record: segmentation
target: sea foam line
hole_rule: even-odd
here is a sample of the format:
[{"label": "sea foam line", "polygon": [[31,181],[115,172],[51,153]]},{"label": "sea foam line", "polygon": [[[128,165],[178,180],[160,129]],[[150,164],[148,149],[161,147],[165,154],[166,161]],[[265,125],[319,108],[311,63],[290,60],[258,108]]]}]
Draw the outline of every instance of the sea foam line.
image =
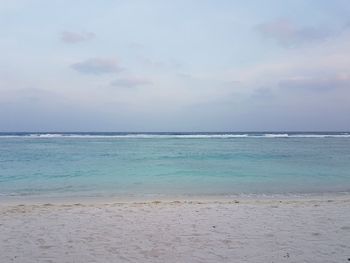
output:
[{"label": "sea foam line", "polygon": [[247,134],[249,133],[235,134],[171,134],[110,134],[59,134],[49,133],[45,134],[41,133],[33,133],[31,134],[25,134],[15,135],[7,134],[1,135],[0,133],[0,138],[124,138],[129,139],[127,138],[153,139],[158,138],[169,139],[173,138],[194,139],[201,139],[218,138],[216,139],[224,138],[222,139],[231,138],[350,138],[350,133],[334,134],[299,134],[277,133]]}]

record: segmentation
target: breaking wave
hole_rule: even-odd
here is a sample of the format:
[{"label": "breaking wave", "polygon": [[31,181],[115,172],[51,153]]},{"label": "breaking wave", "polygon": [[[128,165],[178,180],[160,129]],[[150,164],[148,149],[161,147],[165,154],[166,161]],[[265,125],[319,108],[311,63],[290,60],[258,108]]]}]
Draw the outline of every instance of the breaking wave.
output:
[{"label": "breaking wave", "polygon": [[19,137],[26,138],[138,138],[143,139],[162,138],[169,139],[173,138],[194,139],[204,139],[215,138],[219,139],[236,138],[350,138],[350,133],[345,132],[341,133],[0,133],[0,138],[15,138]]}]

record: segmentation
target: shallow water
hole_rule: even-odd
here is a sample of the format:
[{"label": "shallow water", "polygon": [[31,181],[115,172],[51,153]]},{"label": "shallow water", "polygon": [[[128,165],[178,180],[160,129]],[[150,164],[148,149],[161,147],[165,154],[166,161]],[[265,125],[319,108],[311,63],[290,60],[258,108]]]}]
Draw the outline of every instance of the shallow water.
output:
[{"label": "shallow water", "polygon": [[3,198],[20,196],[29,197],[57,197],[78,196],[82,197],[133,196],[142,197],[165,196],[260,194],[292,194],[342,192],[350,190],[350,135],[346,133],[205,133],[198,134],[192,133],[146,133],[142,134],[116,133],[35,134],[17,133],[2,133],[0,137],[0,194]]}]

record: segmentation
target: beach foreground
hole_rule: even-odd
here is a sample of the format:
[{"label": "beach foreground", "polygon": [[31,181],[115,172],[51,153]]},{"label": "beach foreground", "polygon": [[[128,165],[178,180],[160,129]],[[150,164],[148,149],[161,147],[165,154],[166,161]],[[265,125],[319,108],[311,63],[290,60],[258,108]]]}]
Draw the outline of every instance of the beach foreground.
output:
[{"label": "beach foreground", "polygon": [[297,199],[273,199],[217,201],[158,201],[142,203],[103,203],[51,204],[0,205],[0,248],[1,262],[350,262],[350,195],[339,198],[326,197]]}]

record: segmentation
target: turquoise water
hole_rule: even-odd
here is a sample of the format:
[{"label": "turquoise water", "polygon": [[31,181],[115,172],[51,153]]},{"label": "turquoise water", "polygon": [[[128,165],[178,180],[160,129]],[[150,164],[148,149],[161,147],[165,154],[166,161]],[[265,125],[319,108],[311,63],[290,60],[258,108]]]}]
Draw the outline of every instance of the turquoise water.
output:
[{"label": "turquoise water", "polygon": [[268,134],[264,133],[196,134],[129,134],[125,133],[103,134],[17,134],[0,134],[0,194],[1,198],[12,197],[96,197],[133,197],[215,195],[309,193],[342,192],[350,190],[350,135],[346,133],[333,133],[329,134],[317,133],[278,133]]}]

